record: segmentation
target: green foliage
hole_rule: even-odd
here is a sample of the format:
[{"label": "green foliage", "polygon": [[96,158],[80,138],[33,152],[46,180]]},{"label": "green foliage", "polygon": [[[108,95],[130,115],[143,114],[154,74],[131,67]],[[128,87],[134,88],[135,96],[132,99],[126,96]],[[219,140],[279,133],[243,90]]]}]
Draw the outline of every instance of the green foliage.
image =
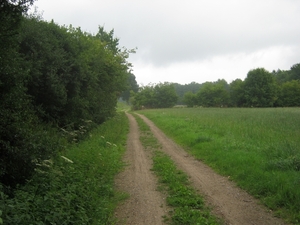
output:
[{"label": "green foliage", "polygon": [[122,100],[126,101],[128,104],[131,96],[131,92],[136,93],[138,92],[139,88],[138,84],[137,83],[134,75],[133,74],[129,72],[128,75],[127,86],[127,90],[124,91],[121,96]]},{"label": "green foliage", "polygon": [[293,65],[290,70],[290,80],[300,80],[300,63]]},{"label": "green foliage", "polygon": [[[23,17],[32,1],[7,1],[1,2],[0,41],[0,124],[0,180],[8,194],[18,184],[24,184],[32,175],[37,163],[49,158],[63,150],[66,140],[77,141],[87,135],[89,130],[96,124],[100,124],[115,114],[117,102],[121,92],[126,90],[130,65],[127,61],[130,51],[118,47],[118,39],[113,37],[113,31],[107,33],[100,27],[97,36],[82,32],[80,28],[66,27],[61,27],[53,22],[46,22],[32,16]],[[90,121],[87,127],[86,121]]]},{"label": "green foliage", "polygon": [[199,90],[201,87],[203,85],[195,82],[190,82],[192,83],[182,85],[177,83],[174,83],[175,90],[177,95],[178,95],[178,100],[177,104],[181,104],[185,103],[184,98],[185,93],[190,92],[194,94],[199,91]]},{"label": "green foliage", "polygon": [[237,79],[233,81],[229,85],[223,80],[219,80],[216,82],[206,82],[202,84],[198,84],[194,82],[185,85],[175,84],[175,89],[179,97],[179,102],[187,104],[188,107],[199,106],[212,106],[217,107],[221,106],[242,107],[270,107],[285,106],[290,107],[299,105],[298,100],[297,83],[296,85],[297,80],[300,80],[299,64],[295,64],[288,71],[278,70],[270,73],[264,69],[260,68],[249,71],[247,78],[245,80]]},{"label": "green foliage", "polygon": [[230,105],[236,107],[236,106],[240,107],[245,105],[244,88],[244,82],[240,79],[236,79],[230,83]]},{"label": "green foliage", "polygon": [[197,105],[211,107],[216,107],[227,106],[229,102],[229,96],[228,85],[226,81],[224,80],[217,80],[219,81],[213,83],[211,82],[207,82],[203,84],[198,92],[196,97]]},{"label": "green foliage", "polygon": [[2,0],[0,3],[0,32],[1,48],[5,48],[2,50],[9,49],[11,46],[11,41],[17,33],[17,31],[20,25],[20,23],[22,19],[22,14],[27,12],[28,8],[33,4],[34,0]]},{"label": "green foliage", "polygon": [[62,126],[72,123],[78,127],[81,119],[88,119],[100,124],[114,113],[118,95],[125,89],[127,84],[129,66],[125,59],[128,57],[127,50],[121,51],[118,46],[118,39],[113,38],[113,31],[106,33],[102,27],[99,28],[99,33],[94,36],[90,34],[83,32],[78,28],[76,29],[71,26],[68,28],[60,27],[53,22],[50,23],[38,20],[34,18],[29,18],[24,21],[20,38],[20,52],[27,61],[27,69],[29,72],[29,78],[27,83],[28,93],[33,99],[33,103],[40,117],[47,122],[54,121]]},{"label": "green foliage", "polygon": [[176,94],[175,89],[173,84],[169,83],[158,83],[160,84],[146,86],[141,88],[140,89],[137,93],[135,93],[131,99],[132,109],[136,110],[144,108],[167,108],[171,107],[175,105],[178,99],[178,97]]},{"label": "green foliage", "polygon": [[22,15],[33,1],[1,1],[0,40],[0,98],[0,181],[4,186],[6,193],[11,194],[13,189],[18,184],[24,184],[33,173],[37,163],[42,160],[50,157],[58,151],[62,149],[60,137],[47,124],[41,125],[40,120],[36,115],[31,105],[31,98],[27,93],[26,84],[29,74],[26,68],[26,61],[18,52],[18,34],[22,19]]},{"label": "green foliage", "polygon": [[184,102],[187,106],[188,107],[194,107],[192,106],[196,105],[197,101],[196,100],[196,94],[193,93],[189,91],[190,92],[186,92],[183,97],[183,104]]},{"label": "green foliage", "polygon": [[248,72],[247,77],[244,84],[245,96],[246,105],[248,106],[257,107],[272,107],[277,98],[277,92],[274,78],[273,77],[269,72],[262,68],[257,68],[259,69],[255,69]]},{"label": "green foliage", "polygon": [[202,160],[223,175],[229,176],[240,186],[258,198],[278,215],[296,224],[300,222],[300,192],[299,188],[300,148],[299,129],[300,125],[298,108],[277,108],[259,109],[255,108],[247,109],[220,109],[202,108],[200,109],[172,109],[141,111],[168,135],[172,138],[179,144],[184,146],[198,159]]},{"label": "green foliage", "polygon": [[273,71],[272,74],[275,79],[277,83],[281,84],[290,80],[290,71],[279,70],[279,68],[277,71]]},{"label": "green foliage", "polygon": [[154,90],[156,102],[155,108],[168,108],[174,106],[178,99],[178,97],[175,91],[174,85],[170,83],[160,83],[156,85],[155,84]]},{"label": "green foliage", "polygon": [[288,81],[282,84],[281,89],[281,93],[279,97],[281,104],[279,105],[284,106],[290,107],[295,106],[300,106],[300,79],[298,80],[296,80]]},{"label": "green foliage", "polygon": [[105,123],[92,132],[90,138],[78,144],[72,146],[55,158],[48,160],[41,161],[38,165],[37,172],[29,182],[24,186],[15,191],[14,198],[10,198],[4,194],[0,183],[0,207],[1,217],[4,224],[109,224],[113,222],[113,212],[118,201],[125,196],[117,193],[113,190],[114,182],[114,176],[119,172],[123,165],[121,158],[125,148],[124,148],[128,131],[128,120],[123,112]]}]

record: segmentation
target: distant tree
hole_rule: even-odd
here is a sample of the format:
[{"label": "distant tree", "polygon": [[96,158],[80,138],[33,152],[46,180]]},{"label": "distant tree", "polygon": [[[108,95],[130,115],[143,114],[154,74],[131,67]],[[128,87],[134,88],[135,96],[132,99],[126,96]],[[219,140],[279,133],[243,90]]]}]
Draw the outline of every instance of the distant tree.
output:
[{"label": "distant tree", "polygon": [[183,97],[183,104],[184,102],[187,106],[188,107],[192,107],[197,104],[196,101],[196,94],[192,93],[194,92],[189,91],[185,93]]},{"label": "distant tree", "polygon": [[296,64],[291,67],[290,72],[290,80],[300,80],[300,63],[298,64]]},{"label": "distant tree", "polygon": [[138,92],[136,93],[135,93],[132,91],[131,90],[131,95],[130,102],[134,110],[138,110],[142,108],[143,107],[149,108],[153,108],[155,104],[155,100],[153,86],[150,85],[146,86],[140,87]]},{"label": "distant tree", "polygon": [[160,84],[144,86],[140,88],[140,90],[132,96],[131,101],[132,106],[134,110],[137,110],[143,108],[141,107],[150,108],[168,108],[173,106],[176,104],[178,97],[175,91],[175,89],[172,83],[158,83]]},{"label": "distant tree", "polygon": [[190,82],[192,83],[182,85],[182,84],[174,83],[175,90],[179,98],[178,99],[178,104],[182,104],[183,103],[184,95],[186,92],[190,92],[194,93],[194,94],[198,92],[201,86],[201,84],[194,82]]},{"label": "distant tree", "polygon": [[123,92],[121,96],[124,101],[129,102],[129,100],[131,96],[131,92],[135,93],[138,92],[139,88],[139,86],[136,81],[135,75],[130,72],[128,74],[126,90]]},{"label": "distant tree", "polygon": [[231,106],[238,107],[240,107],[244,105],[245,104],[244,91],[244,82],[240,79],[236,79],[230,83],[230,102]]},{"label": "distant tree", "polygon": [[291,107],[296,106],[300,106],[300,80],[293,80],[284,83],[281,88],[281,93],[279,97],[281,105],[282,106]]},{"label": "distant tree", "polygon": [[1,47],[6,48],[10,46],[8,45],[5,46],[3,41],[6,40],[4,39],[8,40],[14,35],[18,34],[18,29],[23,18],[23,14],[26,13],[29,8],[33,3],[36,0],[1,0],[0,3],[0,33]]},{"label": "distant tree", "polygon": [[246,78],[244,82],[244,86],[245,96],[246,106],[261,107],[272,107],[277,99],[277,86],[276,86],[274,78],[271,73],[270,73],[266,70],[262,68],[260,68],[249,71]]},{"label": "distant tree", "polygon": [[278,69],[277,71],[272,71],[272,75],[274,76],[275,80],[278,84],[281,84],[290,80],[290,72],[288,69],[287,71]]},{"label": "distant tree", "polygon": [[227,106],[229,103],[229,87],[226,81],[224,80],[219,80],[215,82],[208,82],[204,83],[200,89],[197,94],[197,104],[202,106],[211,107],[216,107]]},{"label": "distant tree", "polygon": [[171,107],[175,105],[178,99],[174,86],[172,83],[164,82],[166,83],[160,83],[155,86],[154,89],[155,94],[154,95],[156,100],[156,104],[155,107],[158,108],[167,108]]}]

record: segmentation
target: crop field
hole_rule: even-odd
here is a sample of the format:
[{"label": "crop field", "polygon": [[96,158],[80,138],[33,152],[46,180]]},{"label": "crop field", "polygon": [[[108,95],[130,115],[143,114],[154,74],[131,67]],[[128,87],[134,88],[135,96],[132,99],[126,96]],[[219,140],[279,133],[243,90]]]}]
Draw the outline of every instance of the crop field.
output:
[{"label": "crop field", "polygon": [[210,166],[216,171],[221,174],[229,177],[241,187],[254,196],[258,198],[277,215],[293,223],[300,224],[300,108],[214,108],[181,108],[177,109],[144,110],[139,112],[150,119],[171,138],[197,158]]}]

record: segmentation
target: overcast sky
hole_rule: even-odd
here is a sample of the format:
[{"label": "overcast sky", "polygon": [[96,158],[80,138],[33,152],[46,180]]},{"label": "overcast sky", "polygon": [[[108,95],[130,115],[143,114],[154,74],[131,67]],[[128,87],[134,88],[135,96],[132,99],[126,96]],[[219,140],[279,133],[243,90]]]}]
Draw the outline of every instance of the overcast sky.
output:
[{"label": "overcast sky", "polygon": [[249,70],[262,67],[270,71],[279,69],[288,70],[293,65],[300,62],[300,0],[161,0],[44,0],[37,0],[35,4],[45,20],[52,20],[61,25],[72,25],[90,33],[96,33],[99,25],[104,26],[107,31],[114,29],[116,37],[120,39],[120,45],[130,49],[137,47],[137,53],[131,56],[129,60],[133,65],[133,72],[138,83],[144,85],[166,81],[184,84],[195,81],[199,83],[224,79],[229,83],[237,78],[244,79]]}]

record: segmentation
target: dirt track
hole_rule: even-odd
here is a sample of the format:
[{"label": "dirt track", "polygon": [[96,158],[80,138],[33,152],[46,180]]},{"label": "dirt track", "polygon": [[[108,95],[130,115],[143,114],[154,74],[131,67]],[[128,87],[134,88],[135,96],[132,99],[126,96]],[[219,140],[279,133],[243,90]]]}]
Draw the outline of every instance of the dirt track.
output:
[{"label": "dirt track", "polygon": [[160,192],[156,190],[157,186],[157,181],[155,175],[150,170],[152,167],[152,161],[150,156],[147,156],[139,139],[139,130],[137,122],[131,114],[127,114],[130,124],[130,130],[127,143],[127,150],[124,157],[124,160],[128,165],[125,170],[117,176],[116,183],[116,188],[130,194],[130,198],[118,207],[115,214],[120,221],[118,224],[145,225],[158,225],[163,224],[163,216],[167,214],[166,210],[164,197]]},{"label": "dirt track", "polygon": [[[258,201],[244,191],[240,189],[232,182],[216,173],[206,165],[190,156],[180,147],[171,140],[148,119],[141,115],[139,116],[149,125],[151,130],[162,146],[162,150],[169,155],[179,168],[185,172],[189,176],[193,186],[197,190],[204,196],[207,203],[213,207],[213,213],[224,220],[226,224],[239,225],[270,225],[285,224],[282,220],[273,217],[267,209],[259,204]],[[116,210],[116,214],[117,218],[121,219],[121,224],[151,225],[162,224],[162,216],[167,214],[164,198],[160,192],[156,191],[157,180],[151,171],[151,159],[144,150],[139,140],[139,132],[137,123],[132,115],[128,114],[128,118],[130,122],[130,131],[127,144],[127,150],[124,159],[129,165],[116,179],[116,184],[117,188],[130,194],[130,198]]]}]

